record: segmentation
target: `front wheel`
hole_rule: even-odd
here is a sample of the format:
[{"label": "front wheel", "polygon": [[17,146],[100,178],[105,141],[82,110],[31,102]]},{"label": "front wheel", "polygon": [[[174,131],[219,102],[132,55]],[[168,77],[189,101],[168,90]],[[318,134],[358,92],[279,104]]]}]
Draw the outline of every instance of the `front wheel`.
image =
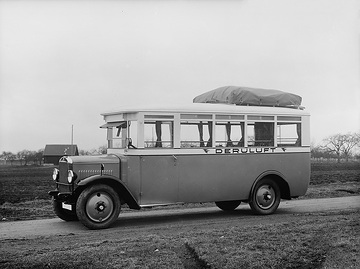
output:
[{"label": "front wheel", "polygon": [[280,190],[278,186],[275,181],[269,178],[264,178],[257,183],[251,195],[249,203],[252,210],[257,214],[266,215],[274,213],[278,207],[280,202]]},{"label": "front wheel", "polygon": [[236,209],[241,203],[241,201],[237,200],[234,200],[230,201],[223,201],[215,202],[216,206],[225,211],[232,211]]},{"label": "front wheel", "polygon": [[116,221],[120,213],[121,206],[119,197],[117,193],[110,186],[102,184],[96,184],[98,185],[93,185],[87,188],[82,192],[78,198],[76,206],[76,212],[78,217],[82,224],[90,229],[103,229],[107,228]]}]

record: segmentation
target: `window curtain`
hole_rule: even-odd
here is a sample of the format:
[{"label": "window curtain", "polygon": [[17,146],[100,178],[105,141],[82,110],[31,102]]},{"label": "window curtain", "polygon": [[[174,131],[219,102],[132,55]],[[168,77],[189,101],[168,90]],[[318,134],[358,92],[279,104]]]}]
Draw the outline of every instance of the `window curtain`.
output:
[{"label": "window curtain", "polygon": [[161,121],[156,121],[155,123],[155,127],[157,139],[156,142],[155,147],[162,147],[161,136],[162,136]]},{"label": "window curtain", "polygon": [[174,133],[173,122],[170,122],[169,125],[170,132],[170,136],[171,142],[170,140],[171,147],[173,147],[174,135]]},{"label": "window curtain", "polygon": [[203,123],[201,120],[199,124],[198,125],[198,126],[200,141],[200,147],[205,147],[205,145],[203,137]]},{"label": "window curtain", "polygon": [[207,143],[207,147],[212,147],[212,132],[213,134],[212,130],[213,128],[212,124],[212,121],[209,121],[208,123],[209,139]]},{"label": "window curtain", "polygon": [[261,122],[256,122],[255,125],[255,146],[272,146],[274,142],[274,125],[273,123]]},{"label": "window curtain", "polygon": [[239,147],[243,147],[244,145],[244,137],[245,135],[244,122],[241,122],[240,124],[241,138],[238,143],[237,146]]},{"label": "window curtain", "polygon": [[296,127],[297,127],[297,133],[298,137],[296,141],[295,146],[301,146],[301,125],[299,122]]},{"label": "window curtain", "polygon": [[232,147],[233,145],[232,141],[231,140],[231,123],[229,122],[224,126],[226,127],[227,141],[226,146],[228,147]]}]

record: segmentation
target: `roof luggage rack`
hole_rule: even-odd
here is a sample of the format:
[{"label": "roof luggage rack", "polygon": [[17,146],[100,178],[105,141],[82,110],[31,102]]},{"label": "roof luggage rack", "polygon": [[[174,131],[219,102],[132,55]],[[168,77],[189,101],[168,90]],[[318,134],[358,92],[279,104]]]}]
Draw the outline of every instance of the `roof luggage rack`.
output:
[{"label": "roof luggage rack", "polygon": [[294,94],[278,90],[254,88],[234,86],[224,86],[204,93],[200,95],[195,97],[193,100],[194,103],[214,103],[233,104],[241,106],[258,106],[279,107],[283,107],[303,110],[305,108],[301,106],[302,97]]}]

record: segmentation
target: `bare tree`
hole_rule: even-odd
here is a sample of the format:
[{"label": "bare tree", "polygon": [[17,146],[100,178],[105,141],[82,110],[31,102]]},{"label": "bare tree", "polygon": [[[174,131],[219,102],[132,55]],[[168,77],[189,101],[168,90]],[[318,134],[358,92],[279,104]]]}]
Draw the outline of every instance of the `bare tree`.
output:
[{"label": "bare tree", "polygon": [[16,155],[11,152],[9,152],[3,151],[1,155],[0,156],[1,157],[7,162],[10,162],[11,166],[12,165],[14,160],[16,159]]},{"label": "bare tree", "polygon": [[79,155],[83,156],[87,155],[91,155],[91,152],[87,150],[80,150],[79,153]]},{"label": "bare tree", "polygon": [[79,154],[82,155],[98,155],[105,154],[107,153],[107,149],[106,145],[102,145],[104,146],[101,146],[97,149],[94,148],[90,150],[80,150]]},{"label": "bare tree", "polygon": [[320,146],[315,146],[311,148],[311,157],[317,159],[334,159],[338,157],[332,152],[328,151],[324,148],[325,147],[319,145]]},{"label": "bare tree", "polygon": [[33,165],[37,164],[41,165],[42,156],[42,152],[40,151],[27,151],[27,155],[25,155],[25,162],[27,163],[32,162]]},{"label": "bare tree", "polygon": [[338,163],[340,163],[341,157],[344,156],[347,162],[351,155],[352,151],[355,146],[359,145],[360,139],[360,135],[356,133],[349,133],[347,134],[339,134],[333,135],[325,139],[324,140],[325,144],[322,148],[327,152],[330,153],[334,153],[337,157]]},{"label": "bare tree", "polygon": [[19,152],[16,155],[19,160],[20,160],[20,161],[21,166],[24,160],[24,166],[26,166],[29,162],[30,161],[31,161],[32,156],[32,152],[28,150],[23,150]]},{"label": "bare tree", "polygon": [[343,147],[342,152],[347,162],[348,162],[349,158],[352,154],[352,151],[354,147],[359,145],[360,141],[360,134],[355,133],[351,133],[346,135],[345,136],[345,142]]},{"label": "bare tree", "polygon": [[20,151],[16,153],[16,157],[18,161],[19,160],[20,161],[20,165],[22,165],[24,160],[24,158],[23,151]]},{"label": "bare tree", "polygon": [[42,165],[43,157],[43,155],[44,149],[42,149],[38,150],[35,154],[35,161],[38,162],[39,165]]},{"label": "bare tree", "polygon": [[106,154],[107,152],[107,146],[105,145],[103,145],[99,147],[97,151],[98,151],[98,154]]}]

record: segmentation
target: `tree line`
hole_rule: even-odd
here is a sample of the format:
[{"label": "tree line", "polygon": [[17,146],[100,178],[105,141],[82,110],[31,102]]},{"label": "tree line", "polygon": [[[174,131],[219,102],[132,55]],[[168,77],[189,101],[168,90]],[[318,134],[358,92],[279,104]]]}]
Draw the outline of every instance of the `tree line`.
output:
[{"label": "tree line", "polygon": [[[360,161],[360,133],[349,133],[345,134],[336,134],[328,137],[324,139],[320,144],[316,145],[311,145],[311,154],[312,158],[319,159],[336,159],[340,163],[342,159],[348,162],[350,158],[354,158]],[[26,165],[30,164],[41,165],[43,164],[43,157],[44,149],[41,149],[37,151],[24,150],[14,153],[7,151],[3,151],[1,155],[0,154],[0,159],[5,160],[6,163],[12,165],[15,163],[22,165]],[[106,146],[104,145],[96,149],[88,150],[80,150],[79,153],[81,155],[93,155],[106,154]]]},{"label": "tree line", "polygon": [[[38,151],[24,150],[18,151],[20,152],[15,153],[8,151],[3,151],[0,155],[0,160],[2,159],[3,160],[8,164],[12,165],[17,164],[23,165],[25,166],[30,164],[37,165],[42,165],[43,163],[43,159],[44,149],[39,149]],[[86,150],[81,150],[79,151],[79,155],[93,155],[106,154],[106,146],[100,146],[100,147],[96,149]]]},{"label": "tree line", "polygon": [[321,144],[317,145],[313,145],[311,150],[311,154],[313,158],[336,159],[339,164],[343,158],[347,163],[350,158],[360,159],[360,133],[349,133],[347,134],[336,134],[328,137],[323,140]]},{"label": "tree line", "polygon": [[1,155],[0,156],[1,159],[5,160],[8,165],[9,162],[12,166],[15,162],[20,164],[21,165],[27,165],[30,163],[41,165],[43,160],[43,149],[41,149],[37,151],[24,150],[14,153],[7,151],[3,151]]}]

